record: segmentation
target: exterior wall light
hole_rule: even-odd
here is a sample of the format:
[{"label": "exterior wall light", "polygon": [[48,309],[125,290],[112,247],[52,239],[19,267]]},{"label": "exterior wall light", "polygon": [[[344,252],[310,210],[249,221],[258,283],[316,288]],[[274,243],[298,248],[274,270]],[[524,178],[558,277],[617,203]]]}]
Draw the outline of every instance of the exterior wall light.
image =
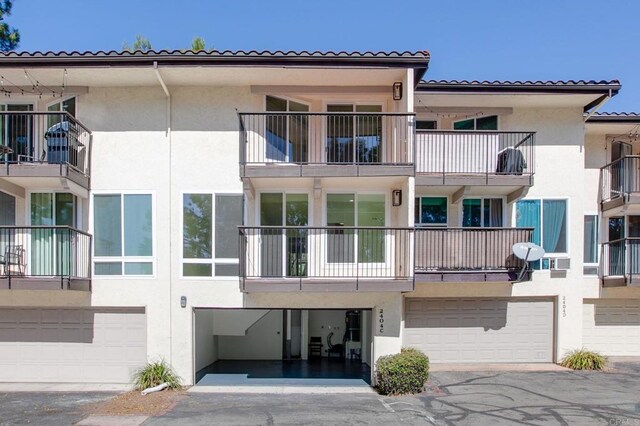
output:
[{"label": "exterior wall light", "polygon": [[392,205],[395,206],[400,206],[402,203],[402,191],[398,189],[392,191]]},{"label": "exterior wall light", "polygon": [[180,301],[180,306],[183,308],[185,308],[187,303],[187,299],[186,296],[181,296]]},{"label": "exterior wall light", "polygon": [[402,99],[403,93],[403,87],[402,82],[394,82],[393,85],[393,100],[398,101]]}]

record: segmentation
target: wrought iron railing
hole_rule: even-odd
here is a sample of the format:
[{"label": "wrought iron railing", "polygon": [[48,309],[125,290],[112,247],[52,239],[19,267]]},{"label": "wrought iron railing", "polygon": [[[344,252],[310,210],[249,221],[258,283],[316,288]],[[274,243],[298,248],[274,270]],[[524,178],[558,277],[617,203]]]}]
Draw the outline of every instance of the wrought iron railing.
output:
[{"label": "wrought iron railing", "polygon": [[492,175],[533,175],[535,168],[534,160],[535,138],[535,132],[477,131],[465,131],[421,130],[416,133],[416,173],[421,174],[441,176],[445,180],[448,175],[472,175],[488,177]]},{"label": "wrought iron railing", "polygon": [[523,267],[523,261],[513,255],[512,246],[519,242],[529,242],[533,233],[533,228],[415,228],[415,273],[467,271],[515,270]]},{"label": "wrought iron railing", "polygon": [[240,164],[245,165],[254,165],[278,163],[285,164],[412,165],[414,161],[415,113],[310,113],[272,112],[250,113],[243,112],[238,114],[240,123]]},{"label": "wrought iron railing", "polygon": [[631,281],[640,277],[640,237],[628,237],[603,243],[601,247],[600,268],[602,278],[613,277],[623,277]]},{"label": "wrought iron railing", "polygon": [[65,281],[74,278],[91,279],[91,244],[92,238],[90,234],[68,226],[0,226],[0,278],[18,278],[41,277],[59,278],[63,287]]},{"label": "wrought iron railing", "polygon": [[366,278],[407,279],[413,277],[413,228],[329,226],[325,227],[295,226],[282,227],[266,226],[257,227],[239,227],[240,241],[240,278],[292,278],[296,279],[313,278],[350,278],[355,279]]},{"label": "wrought iron railing", "polygon": [[601,201],[607,201],[633,193],[640,192],[640,156],[625,156],[610,163],[601,168],[600,173],[600,180],[601,186],[600,197]]},{"label": "wrought iron railing", "polygon": [[53,164],[68,165],[86,176],[90,175],[91,131],[67,112],[13,112],[1,111],[0,116],[0,163],[4,163],[8,167],[12,164]]}]

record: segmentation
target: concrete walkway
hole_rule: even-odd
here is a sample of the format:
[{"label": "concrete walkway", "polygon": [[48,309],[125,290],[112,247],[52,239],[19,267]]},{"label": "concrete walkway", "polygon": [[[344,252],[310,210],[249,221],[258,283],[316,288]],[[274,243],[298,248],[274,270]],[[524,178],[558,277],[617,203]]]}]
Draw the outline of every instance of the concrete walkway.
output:
[{"label": "concrete walkway", "polygon": [[125,392],[132,389],[132,384],[97,384],[75,383],[8,383],[0,383],[0,392]]},{"label": "concrete walkway", "polygon": [[524,372],[528,371],[532,372],[553,371],[570,371],[570,370],[559,365],[551,363],[521,363],[501,364],[479,363],[435,363],[430,365],[430,372],[452,372],[456,371],[463,372],[501,371]]}]

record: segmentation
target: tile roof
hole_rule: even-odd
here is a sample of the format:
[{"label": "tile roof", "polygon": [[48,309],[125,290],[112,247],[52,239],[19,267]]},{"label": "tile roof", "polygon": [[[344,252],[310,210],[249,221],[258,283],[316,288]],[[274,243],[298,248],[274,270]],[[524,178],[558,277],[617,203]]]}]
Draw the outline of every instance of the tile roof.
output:
[{"label": "tile roof", "polygon": [[587,122],[590,123],[640,123],[640,113],[636,112],[596,112],[588,118]]},{"label": "tile roof", "polygon": [[418,83],[417,91],[429,92],[448,91],[489,92],[510,92],[533,93],[604,93],[610,90],[614,96],[620,89],[622,84],[617,80],[585,80],[533,81],[529,80],[521,81],[508,81],[446,80],[429,80]]},{"label": "tile roof", "polygon": [[548,80],[544,81],[540,80],[535,81],[531,80],[514,80],[516,81],[505,80],[501,81],[497,80],[490,81],[486,80],[482,81],[476,80],[424,80],[419,83],[426,85],[445,85],[476,86],[536,86],[534,87],[547,86],[555,87],[560,86],[581,86],[604,85],[618,85],[621,83],[617,80]]},{"label": "tile roof", "polygon": [[163,64],[200,64],[239,65],[243,64],[256,65],[264,64],[275,65],[300,65],[319,64],[371,66],[378,66],[427,68],[430,57],[429,51],[395,51],[383,52],[366,51],[358,52],[336,51],[292,51],[222,50],[210,50],[204,51],[182,50],[118,51],[58,51],[10,52],[0,53],[0,67],[17,66],[36,66],[67,65],[72,66],[131,65],[148,64],[156,61]]}]

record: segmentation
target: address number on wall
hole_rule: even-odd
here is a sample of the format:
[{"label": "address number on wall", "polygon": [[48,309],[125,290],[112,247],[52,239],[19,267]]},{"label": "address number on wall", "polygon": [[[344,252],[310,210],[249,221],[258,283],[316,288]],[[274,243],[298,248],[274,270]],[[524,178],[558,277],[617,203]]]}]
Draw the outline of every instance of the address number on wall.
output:
[{"label": "address number on wall", "polygon": [[378,321],[379,332],[380,334],[384,334],[384,311],[381,307],[379,310]]}]

